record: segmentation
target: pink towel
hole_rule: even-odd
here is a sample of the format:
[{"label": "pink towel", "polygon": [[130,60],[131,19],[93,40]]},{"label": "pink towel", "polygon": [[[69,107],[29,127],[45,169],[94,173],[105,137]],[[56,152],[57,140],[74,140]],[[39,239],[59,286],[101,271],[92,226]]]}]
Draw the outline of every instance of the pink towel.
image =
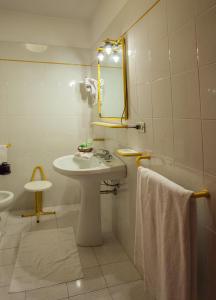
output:
[{"label": "pink towel", "polygon": [[148,169],[139,166],[137,183],[136,214],[135,251],[135,264],[139,270],[143,275],[145,287],[152,295],[157,300],[196,300],[196,247],[196,212],[195,199],[191,198],[192,192],[183,188],[164,177]]}]

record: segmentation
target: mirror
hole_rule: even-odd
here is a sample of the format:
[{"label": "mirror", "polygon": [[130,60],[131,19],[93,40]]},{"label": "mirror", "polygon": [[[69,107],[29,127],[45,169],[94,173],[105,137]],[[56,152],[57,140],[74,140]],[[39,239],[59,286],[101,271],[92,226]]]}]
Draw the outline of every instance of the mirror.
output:
[{"label": "mirror", "polygon": [[98,113],[101,118],[116,119],[127,119],[128,117],[127,87],[126,68],[126,57],[125,42],[124,38],[117,40],[112,40],[108,39],[103,42],[103,46],[97,49],[98,53]]}]

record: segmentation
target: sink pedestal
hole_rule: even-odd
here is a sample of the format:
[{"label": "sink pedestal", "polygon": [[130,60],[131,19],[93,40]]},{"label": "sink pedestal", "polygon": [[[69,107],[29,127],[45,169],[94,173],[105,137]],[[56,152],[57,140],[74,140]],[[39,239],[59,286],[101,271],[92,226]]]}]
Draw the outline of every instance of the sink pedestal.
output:
[{"label": "sink pedestal", "polygon": [[87,178],[80,180],[81,186],[81,205],[79,221],[77,236],[77,244],[81,246],[98,246],[103,244],[101,225],[101,216],[100,193],[100,180],[96,179]]},{"label": "sink pedestal", "polygon": [[67,155],[56,159],[53,163],[54,168],[57,172],[80,182],[81,192],[81,205],[79,222],[77,234],[77,244],[81,246],[99,246],[103,244],[101,224],[101,216],[100,193],[100,183],[102,180],[115,179],[120,179],[126,177],[126,165],[118,158],[112,155],[112,160],[108,162],[101,158],[94,156],[90,160],[83,159],[79,159],[73,155]]}]

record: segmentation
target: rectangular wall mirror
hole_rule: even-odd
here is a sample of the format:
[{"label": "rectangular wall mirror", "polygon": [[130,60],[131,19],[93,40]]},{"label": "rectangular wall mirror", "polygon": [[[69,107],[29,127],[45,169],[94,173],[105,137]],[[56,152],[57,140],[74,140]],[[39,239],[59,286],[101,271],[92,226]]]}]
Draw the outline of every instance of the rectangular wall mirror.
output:
[{"label": "rectangular wall mirror", "polygon": [[128,108],[127,89],[126,66],[126,56],[125,39],[121,38],[118,40],[112,40],[108,39],[104,41],[102,46],[97,49],[98,53],[98,113],[101,118],[114,119],[128,119]]}]

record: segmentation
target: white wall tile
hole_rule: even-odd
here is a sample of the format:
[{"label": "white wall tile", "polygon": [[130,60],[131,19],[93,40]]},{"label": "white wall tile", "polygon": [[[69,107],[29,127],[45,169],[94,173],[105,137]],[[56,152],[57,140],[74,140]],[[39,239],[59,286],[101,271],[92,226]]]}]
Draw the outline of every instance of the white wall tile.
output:
[{"label": "white wall tile", "polygon": [[170,78],[164,78],[152,82],[151,86],[153,113],[153,117],[164,117],[171,118],[172,116],[172,110],[171,93],[171,89]]},{"label": "white wall tile", "polygon": [[131,148],[135,148],[133,147],[136,146],[137,150],[143,151],[152,149],[153,145],[153,128],[152,119],[150,118],[144,118],[143,120],[139,120],[139,119],[136,121],[144,121],[145,123],[146,129],[145,133],[140,132],[132,130],[128,130],[128,144]]},{"label": "white wall tile", "polygon": [[175,118],[200,118],[200,102],[199,91],[198,72],[196,71],[192,71],[190,72],[182,73],[177,75],[173,75],[172,78],[172,92],[173,110],[173,114]]},{"label": "white wall tile", "polygon": [[149,52],[147,28],[147,20],[143,19],[143,22],[138,23],[136,27],[134,29],[134,44],[135,58],[136,78],[136,83],[140,83],[148,81],[150,78],[150,59]]},{"label": "white wall tile", "polygon": [[203,141],[204,161],[204,170],[208,173],[216,175],[216,140],[213,136],[214,133],[215,135],[216,129],[216,120],[203,120]]},{"label": "white wall tile", "polygon": [[198,14],[199,14],[203,12],[211,7],[216,4],[216,1],[214,0],[196,0],[196,10]]},{"label": "white wall tile", "polygon": [[137,84],[136,86],[137,94],[137,99],[138,109],[137,107],[138,115],[139,115],[141,119],[147,117],[152,117],[152,111],[151,92],[151,86],[150,82],[146,82],[146,83]]},{"label": "white wall tile", "polygon": [[134,34],[134,30],[130,30],[132,31],[129,31],[126,42],[127,42],[127,78],[128,82],[133,83],[135,83],[136,79],[136,75],[135,71],[136,71],[135,67],[136,49]]},{"label": "white wall tile", "polygon": [[202,170],[198,170],[190,167],[186,164],[175,162],[172,174],[172,180],[185,188],[194,191],[199,191],[203,189],[203,172]]},{"label": "white wall tile", "polygon": [[201,68],[200,69],[200,89],[201,103],[201,107],[202,117],[206,119],[216,119],[216,64],[210,64],[205,67]]},{"label": "white wall tile", "polygon": [[167,29],[166,10],[166,0],[161,0],[156,7],[152,10],[151,14],[148,14],[146,18],[147,18],[148,26],[148,30],[149,40],[151,41],[156,40],[166,35],[167,35]]},{"label": "white wall tile", "polygon": [[196,48],[195,29],[195,25],[193,20],[188,23],[182,27],[176,32],[172,35],[170,37],[170,42],[171,64],[171,68],[172,74],[181,73],[179,72],[184,72],[195,69],[197,67],[196,54]]},{"label": "white wall tile", "polygon": [[216,41],[215,37],[216,27],[216,7],[213,7],[213,8],[209,10],[204,14],[200,15],[197,19],[197,32],[198,46],[198,50],[199,60],[200,66],[207,65],[205,64],[216,62]]},{"label": "white wall tile", "polygon": [[201,125],[201,121],[194,119],[174,119],[174,154],[176,162],[180,163],[187,166],[198,170],[202,170],[203,165],[202,161],[202,144]]},{"label": "white wall tile", "polygon": [[[141,134],[133,130],[127,130],[126,138],[121,141],[123,145],[137,150],[153,152],[153,159],[147,162],[143,161],[145,167],[152,169],[188,189],[198,191],[205,187],[209,188],[212,196],[208,201],[201,199],[199,203],[204,202],[207,206],[202,206],[198,221],[200,230],[200,223],[205,220],[204,224],[214,230],[215,212],[216,207],[214,202],[216,169],[214,153],[216,153],[216,148],[214,134],[216,130],[215,120],[210,121],[200,119],[202,105],[202,119],[216,119],[215,95],[215,80],[216,44],[215,40],[216,28],[215,6],[216,0],[161,0],[143,19],[134,26],[132,32],[128,34],[128,43],[133,50],[134,56],[129,63],[129,76],[128,81],[130,96],[129,109],[131,114],[129,122],[138,122],[143,116],[147,126],[146,134]],[[133,250],[135,215],[136,179],[136,170],[133,157],[125,159],[128,172],[127,178],[122,185],[121,191],[113,202],[113,229],[129,255],[133,258]],[[114,299],[139,299],[139,294],[133,289],[120,287],[115,289],[112,295]],[[113,130],[107,137],[109,141],[105,146],[115,149],[119,143],[120,138]],[[143,88],[150,82],[151,86],[151,100],[148,89]],[[204,173],[204,166],[203,149],[205,158],[205,176]],[[142,294],[141,298],[151,299]],[[207,296],[203,293],[199,300]],[[164,2],[166,6],[166,11],[164,15]],[[140,15],[144,13],[140,9]]]},{"label": "white wall tile", "polygon": [[204,176],[204,187],[207,187],[209,191],[211,197],[206,201],[206,199],[203,200],[203,205],[202,209],[204,214],[205,214],[205,223],[202,225],[207,226],[215,231],[216,231],[216,176],[215,176],[205,173]]},{"label": "white wall tile", "polygon": [[[75,67],[59,65],[9,62],[1,62],[0,75],[0,104],[2,108],[0,111],[1,116],[0,121],[0,143],[13,143],[8,155],[12,170],[12,174],[4,178],[4,189],[9,189],[15,193],[15,207],[24,208],[30,208],[33,204],[33,197],[24,192],[23,186],[30,178],[33,168],[39,164],[43,165],[46,174],[53,183],[53,188],[45,196],[45,205],[49,203],[53,205],[62,203],[75,202],[79,199],[79,189],[73,181],[69,182],[67,178],[62,177],[53,171],[52,164],[53,160],[59,156],[75,152],[78,145],[90,136],[90,126],[89,128],[91,109],[87,101],[80,92],[80,83],[90,72],[90,68],[77,66]],[[62,55],[69,54],[76,57],[77,50],[64,48],[58,49],[58,55]],[[74,186],[75,198],[71,197],[71,190]],[[69,83],[75,79],[76,84],[72,86]],[[19,43],[19,55],[21,55],[21,48],[25,52]],[[14,43],[10,43],[7,48],[13,47]],[[17,49],[16,42],[14,47]]]},{"label": "white wall tile", "polygon": [[151,42],[150,48],[151,62],[151,79],[154,80],[167,77],[170,75],[169,60],[169,54],[168,39],[166,35],[165,37],[158,39],[155,41]]},{"label": "white wall tile", "polygon": [[163,118],[155,118],[153,119],[154,137],[154,150],[155,152],[160,154],[161,155],[173,157],[173,128],[172,119]]},{"label": "white wall tile", "polygon": [[174,32],[182,26],[193,18],[194,14],[195,5],[195,1],[193,0],[166,0],[167,4],[167,8],[168,24],[169,32]]}]

